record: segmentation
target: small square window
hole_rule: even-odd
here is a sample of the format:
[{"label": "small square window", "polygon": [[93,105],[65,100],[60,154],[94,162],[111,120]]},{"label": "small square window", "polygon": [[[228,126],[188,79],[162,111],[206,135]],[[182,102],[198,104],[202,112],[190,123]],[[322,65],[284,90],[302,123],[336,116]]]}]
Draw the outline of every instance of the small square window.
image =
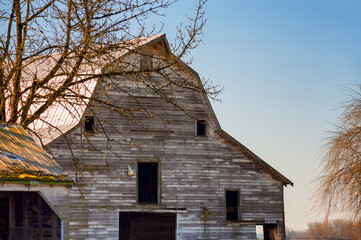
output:
[{"label": "small square window", "polygon": [[152,63],[152,58],[148,56],[143,56],[140,60],[140,69],[145,70],[145,69],[147,70],[152,69],[153,61]]},{"label": "small square window", "polygon": [[85,116],[84,119],[85,121],[84,122],[85,130],[88,131],[94,131],[94,122],[95,124],[94,116]]},{"label": "small square window", "polygon": [[205,120],[197,120],[197,136],[206,136],[207,125],[207,121]]},{"label": "small square window", "polygon": [[239,202],[239,191],[237,190],[235,191],[226,191],[226,220],[229,221],[236,221],[240,219]]}]

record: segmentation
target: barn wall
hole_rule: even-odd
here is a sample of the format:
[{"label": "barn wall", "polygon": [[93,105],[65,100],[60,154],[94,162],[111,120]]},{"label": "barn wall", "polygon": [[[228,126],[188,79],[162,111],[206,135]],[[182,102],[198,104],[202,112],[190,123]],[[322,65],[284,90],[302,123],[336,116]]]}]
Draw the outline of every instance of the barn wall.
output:
[{"label": "barn wall", "polygon": [[[177,239],[256,239],[255,224],[265,222],[277,223],[283,227],[283,184],[268,173],[245,155],[239,147],[234,145],[217,132],[216,124],[202,94],[180,88],[173,89],[173,99],[182,106],[189,105],[188,111],[194,118],[188,116],[170,105],[149,91],[145,91],[141,82],[135,84],[133,80],[123,77],[122,87],[137,97],[154,114],[136,113],[137,122],[114,113],[100,105],[88,109],[86,115],[94,111],[101,118],[97,119],[105,129],[106,136],[99,125],[95,133],[85,132],[79,127],[67,134],[68,144],[60,138],[49,146],[50,152],[64,170],[69,172],[78,184],[70,190],[69,211],[69,220],[66,231],[70,233],[69,239],[118,239],[119,212],[135,211],[146,212],[177,212]],[[160,162],[160,196],[158,205],[141,205],[137,203],[137,165],[138,161]],[[236,223],[227,222],[225,214],[225,189],[240,190],[241,221]],[[106,90],[107,96],[102,95],[104,100],[109,100],[109,96],[113,98],[113,105],[121,104],[126,107],[140,108],[138,104],[123,92],[119,91],[109,80],[98,86],[96,95]],[[196,136],[196,123],[195,118],[208,120],[207,137]],[[175,66],[185,79],[198,81],[193,74],[180,66]],[[127,175],[129,165],[136,173],[131,177]],[[139,60],[135,55],[127,57],[130,62]],[[69,152],[68,143],[73,148],[74,160]],[[147,51],[158,51],[157,45]],[[161,120],[167,119],[168,124]],[[153,78],[158,78],[154,73]]]}]

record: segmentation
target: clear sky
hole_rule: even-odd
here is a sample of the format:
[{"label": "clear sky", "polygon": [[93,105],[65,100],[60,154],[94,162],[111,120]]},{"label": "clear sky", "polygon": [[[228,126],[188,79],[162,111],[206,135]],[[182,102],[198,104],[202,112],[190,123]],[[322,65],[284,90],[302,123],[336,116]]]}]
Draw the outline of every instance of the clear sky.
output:
[{"label": "clear sky", "polygon": [[[361,1],[324,0],[209,0],[205,8],[208,21],[204,31],[204,42],[192,54],[194,61],[191,66],[201,76],[223,86],[222,102],[212,103],[222,128],[295,183],[295,187],[286,187],[285,196],[286,226],[295,230],[306,229],[309,221],[321,220],[320,213],[312,209],[313,202],[312,197],[315,187],[313,181],[317,176],[317,168],[320,158],[320,152],[328,130],[332,130],[340,110],[340,103],[348,99],[349,92],[345,89],[361,83]],[[151,18],[151,22],[164,21],[164,31],[171,43],[174,38],[175,24],[185,20],[185,14],[191,14],[196,0],[181,0],[165,12],[167,16],[161,19]]]}]

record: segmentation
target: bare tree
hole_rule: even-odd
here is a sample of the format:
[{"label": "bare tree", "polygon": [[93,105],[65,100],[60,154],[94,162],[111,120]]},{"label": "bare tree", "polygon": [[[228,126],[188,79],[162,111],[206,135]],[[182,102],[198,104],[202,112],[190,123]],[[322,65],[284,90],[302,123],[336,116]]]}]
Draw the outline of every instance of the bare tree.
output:
[{"label": "bare tree", "polygon": [[308,239],[328,239],[353,240],[357,240],[361,239],[359,230],[361,226],[359,222],[355,222],[343,220],[337,219],[339,220],[328,221],[322,222],[324,223],[318,222],[313,222],[308,224],[307,235]]},{"label": "bare tree", "polygon": [[[174,43],[171,47],[174,53],[166,59],[156,59],[157,65],[151,68],[134,66],[130,63],[123,67],[108,67],[106,71],[96,71],[97,67],[105,65],[115,61],[125,51],[136,51],[140,41],[144,40],[148,37],[157,33],[162,28],[155,26],[147,33],[145,29],[145,23],[148,17],[153,14],[161,15],[163,10],[171,5],[175,1],[161,0],[54,0],[9,0],[0,2],[0,54],[0,122],[11,124],[19,124],[28,129],[33,130],[41,122],[49,124],[44,115],[49,108],[55,104],[59,104],[68,109],[72,113],[77,110],[74,105],[90,100],[90,96],[82,83],[88,83],[96,79],[101,82],[106,76],[109,80],[113,76],[132,76],[135,82],[142,82],[148,90],[158,94],[160,98],[168,102],[175,107],[185,110],[187,106],[181,106],[172,101],[165,90],[176,86],[204,93],[211,97],[217,96],[218,91],[212,86],[207,87],[171,77],[169,71],[174,63],[180,60],[201,42],[202,30],[205,23],[203,8],[206,0],[199,0],[194,17],[189,17],[189,24],[179,29]],[[147,112],[147,108],[141,105],[137,108],[128,108],[124,106],[113,106],[110,100],[104,102],[99,98],[94,99],[126,117],[134,117],[136,111]],[[144,76],[155,73],[165,80],[159,83]],[[114,83],[120,91],[128,91],[122,85],[119,78],[113,78]]]},{"label": "bare tree", "polygon": [[326,210],[327,215],[332,214],[349,218],[353,221],[359,221],[361,217],[361,97],[360,92],[353,92],[351,101],[347,102],[343,105],[343,111],[340,116],[338,125],[336,131],[332,132],[325,146],[325,152],[322,163],[322,176],[318,179],[319,185],[317,192],[318,202],[322,209]]}]

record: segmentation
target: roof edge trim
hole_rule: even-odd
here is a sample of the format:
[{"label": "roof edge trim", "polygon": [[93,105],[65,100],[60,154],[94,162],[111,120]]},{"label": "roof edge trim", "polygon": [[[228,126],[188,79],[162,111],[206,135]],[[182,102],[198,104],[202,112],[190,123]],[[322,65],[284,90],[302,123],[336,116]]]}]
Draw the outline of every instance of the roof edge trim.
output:
[{"label": "roof edge trim", "polygon": [[262,167],[266,169],[268,171],[274,176],[281,181],[285,186],[289,185],[294,186],[294,183],[284,176],[271,166],[246,147],[230,135],[226,132],[224,130],[220,129],[220,134],[233,143],[239,147],[250,157],[255,161]]}]

